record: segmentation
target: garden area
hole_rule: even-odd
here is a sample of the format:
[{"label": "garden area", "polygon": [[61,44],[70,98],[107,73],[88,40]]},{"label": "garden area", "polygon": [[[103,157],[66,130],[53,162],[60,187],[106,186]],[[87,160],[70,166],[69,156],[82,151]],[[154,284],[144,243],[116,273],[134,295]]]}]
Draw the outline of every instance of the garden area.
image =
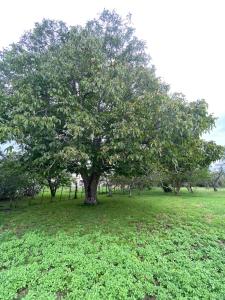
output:
[{"label": "garden area", "polygon": [[143,299],[147,300],[162,299],[224,299],[225,291],[225,231],[224,227],[225,215],[225,190],[220,190],[216,193],[211,190],[197,188],[192,195],[184,190],[180,196],[164,194],[160,189],[155,188],[140,194],[135,192],[131,198],[121,193],[115,193],[111,198],[104,195],[99,195],[99,206],[84,206],[78,192],[78,199],[58,198],[52,202],[47,194],[43,200],[38,195],[29,206],[26,200],[21,201],[16,209],[7,210],[7,203],[1,205],[0,216],[0,300],[19,299]]}]

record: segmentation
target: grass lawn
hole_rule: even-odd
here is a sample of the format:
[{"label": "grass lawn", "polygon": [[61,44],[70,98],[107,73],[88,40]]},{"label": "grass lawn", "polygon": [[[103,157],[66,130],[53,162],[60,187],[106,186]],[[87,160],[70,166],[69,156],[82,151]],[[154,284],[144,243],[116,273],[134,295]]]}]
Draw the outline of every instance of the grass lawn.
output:
[{"label": "grass lawn", "polygon": [[82,206],[82,199],[64,199],[53,202],[46,196],[42,204],[37,197],[29,207],[24,199],[14,211],[0,210],[0,299],[6,300],[11,299],[96,299],[143,299],[147,300],[160,299],[212,299],[221,300],[225,299],[225,191],[216,192],[197,189],[193,195],[183,191],[181,196],[167,195],[158,190],[153,190],[140,195],[136,194],[130,198],[125,195],[115,194],[111,199],[103,195],[99,195],[100,205],[93,207]]}]

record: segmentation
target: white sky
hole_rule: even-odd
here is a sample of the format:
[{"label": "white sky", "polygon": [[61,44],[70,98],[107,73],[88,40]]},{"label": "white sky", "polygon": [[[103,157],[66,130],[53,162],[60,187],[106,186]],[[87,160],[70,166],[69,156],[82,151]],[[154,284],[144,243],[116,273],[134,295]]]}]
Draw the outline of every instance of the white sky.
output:
[{"label": "white sky", "polygon": [[64,21],[69,25],[83,24],[89,19],[96,17],[104,8],[115,9],[120,14],[124,16],[131,12],[133,24],[136,29],[136,35],[147,42],[148,50],[157,69],[157,74],[170,84],[172,91],[183,92],[189,100],[195,100],[203,97],[209,104],[209,110],[217,116],[225,115],[225,88],[224,84],[225,74],[225,0],[111,0],[0,0],[0,48],[7,46],[10,42],[16,42],[25,30],[31,29],[36,21],[40,21],[44,18],[59,19]]}]

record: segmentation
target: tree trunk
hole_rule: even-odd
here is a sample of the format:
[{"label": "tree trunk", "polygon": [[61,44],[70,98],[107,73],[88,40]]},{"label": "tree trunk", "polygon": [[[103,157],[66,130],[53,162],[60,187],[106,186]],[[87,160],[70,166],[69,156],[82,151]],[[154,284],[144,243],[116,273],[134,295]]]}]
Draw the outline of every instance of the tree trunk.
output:
[{"label": "tree trunk", "polygon": [[11,210],[13,207],[13,197],[10,197],[9,201],[10,199],[9,206]]},{"label": "tree trunk", "polygon": [[84,204],[89,205],[96,205],[97,203],[97,188],[100,177],[101,176],[95,173],[93,173],[89,176],[86,176],[81,174],[84,184],[85,196]]},{"label": "tree trunk", "polygon": [[165,193],[168,193],[173,191],[171,187],[170,187],[168,183],[162,181],[161,184],[162,188]]},{"label": "tree trunk", "polygon": [[216,184],[213,184],[214,193],[215,192],[219,191],[218,190],[216,186]]},{"label": "tree trunk", "polygon": [[109,184],[108,186],[108,196],[111,197],[112,197],[112,188]]},{"label": "tree trunk", "polygon": [[51,197],[51,199],[55,198],[56,192],[56,188],[54,187],[50,187]]},{"label": "tree trunk", "polygon": [[48,179],[48,183],[50,190],[51,195],[51,199],[52,201],[55,197],[57,188],[57,185],[50,180],[52,179]]},{"label": "tree trunk", "polygon": [[128,188],[129,192],[129,197],[133,196],[132,195],[131,190],[131,186],[130,184]]},{"label": "tree trunk", "polygon": [[219,181],[224,172],[222,167],[221,167],[219,172],[216,178],[214,179],[212,184],[213,186],[214,191],[216,192],[219,190],[217,189]]},{"label": "tree trunk", "polygon": [[60,199],[61,201],[62,199],[63,189],[63,185],[61,188]]},{"label": "tree trunk", "polygon": [[74,199],[77,199],[77,197],[78,185],[76,181],[75,184],[75,188]]},{"label": "tree trunk", "polygon": [[181,186],[181,183],[177,181],[174,183],[174,191],[176,195],[179,195]]},{"label": "tree trunk", "polygon": [[71,184],[69,188],[69,192],[68,199],[72,198],[71,197],[71,193],[72,189],[71,188]]},{"label": "tree trunk", "polygon": [[193,191],[191,183],[189,183],[188,186],[188,191],[192,193],[193,193]]},{"label": "tree trunk", "polygon": [[175,190],[175,194],[178,195],[180,192],[180,186],[178,186],[180,185],[176,186]]}]

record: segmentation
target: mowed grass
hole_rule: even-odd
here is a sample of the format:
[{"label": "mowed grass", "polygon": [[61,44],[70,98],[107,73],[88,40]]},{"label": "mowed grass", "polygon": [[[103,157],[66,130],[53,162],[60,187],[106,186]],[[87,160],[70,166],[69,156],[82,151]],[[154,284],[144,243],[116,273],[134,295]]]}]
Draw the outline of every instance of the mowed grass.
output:
[{"label": "mowed grass", "polygon": [[104,195],[99,196],[100,205],[92,207],[82,206],[82,199],[58,199],[51,203],[46,195],[42,204],[40,198],[34,199],[32,205],[28,206],[24,199],[14,211],[1,210],[0,215],[0,299],[6,300],[11,299],[141,299],[149,300],[157,299],[213,299],[220,300],[225,299],[225,191],[196,190],[194,194],[190,194],[185,191],[179,196],[165,194],[156,189],[149,192],[145,192],[140,195],[136,194],[130,198],[126,195],[116,194],[111,198]]}]

